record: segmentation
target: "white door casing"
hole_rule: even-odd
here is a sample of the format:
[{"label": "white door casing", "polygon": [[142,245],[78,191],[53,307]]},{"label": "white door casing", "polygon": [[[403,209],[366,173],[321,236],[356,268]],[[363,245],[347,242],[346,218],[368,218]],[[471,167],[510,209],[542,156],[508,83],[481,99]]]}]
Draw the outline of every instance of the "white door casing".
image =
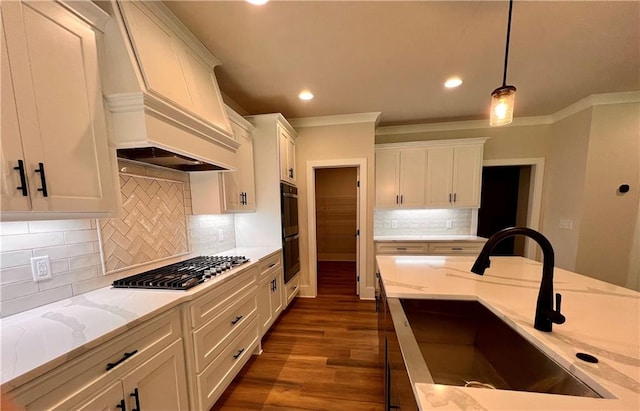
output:
[{"label": "white door casing", "polygon": [[317,250],[316,225],[315,170],[321,168],[357,167],[357,179],[360,183],[357,200],[358,208],[357,213],[358,217],[357,226],[360,231],[357,243],[356,256],[357,254],[356,271],[360,277],[358,293],[361,299],[373,298],[375,291],[372,278],[371,286],[367,286],[366,275],[368,274],[366,269],[367,253],[367,228],[366,224],[367,218],[367,158],[356,158],[352,159],[343,159],[312,161],[308,161],[306,166],[307,180],[308,256],[309,285],[300,287],[308,289],[304,295],[310,297],[317,297]]}]

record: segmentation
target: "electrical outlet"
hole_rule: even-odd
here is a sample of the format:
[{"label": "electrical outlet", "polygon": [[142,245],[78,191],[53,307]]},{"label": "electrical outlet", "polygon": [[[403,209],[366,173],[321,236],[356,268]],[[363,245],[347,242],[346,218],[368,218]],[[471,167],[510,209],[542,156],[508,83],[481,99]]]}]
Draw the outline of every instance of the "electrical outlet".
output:
[{"label": "electrical outlet", "polygon": [[35,282],[46,280],[52,278],[50,260],[48,256],[41,256],[39,257],[34,257],[30,259],[31,263],[32,271],[33,278]]},{"label": "electrical outlet", "polygon": [[224,240],[224,233],[223,229],[218,229],[218,240],[219,242],[223,242]]},{"label": "electrical outlet", "polygon": [[560,219],[559,222],[559,228],[561,229],[565,229],[569,230],[573,228],[573,221],[570,219]]},{"label": "electrical outlet", "polygon": [[396,220],[391,220],[391,228],[393,229],[397,229],[398,225],[398,221]]},{"label": "electrical outlet", "polygon": [[453,226],[453,220],[449,219],[447,220],[446,221],[446,227],[447,229],[451,229]]}]

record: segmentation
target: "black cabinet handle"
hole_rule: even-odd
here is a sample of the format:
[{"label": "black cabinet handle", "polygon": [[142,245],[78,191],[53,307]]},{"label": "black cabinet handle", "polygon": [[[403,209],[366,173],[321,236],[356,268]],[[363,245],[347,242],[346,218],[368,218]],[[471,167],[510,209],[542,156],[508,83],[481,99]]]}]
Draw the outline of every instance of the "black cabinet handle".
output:
[{"label": "black cabinet handle", "polygon": [[452,247],[451,249],[454,251],[463,251],[463,248],[461,247]]},{"label": "black cabinet handle", "polygon": [[270,268],[274,267],[277,263],[271,263],[268,268]]},{"label": "black cabinet handle", "polygon": [[116,404],[116,407],[122,409],[124,411],[126,411],[126,403],[123,398],[117,406]]},{"label": "black cabinet handle", "polygon": [[141,411],[141,409],[139,399],[138,389],[136,388],[135,388],[133,393],[130,394],[130,396],[135,398],[135,400],[136,408],[133,408],[132,411]]},{"label": "black cabinet handle", "polygon": [[277,289],[277,279],[275,279],[273,280],[274,284],[274,291],[278,290]]},{"label": "black cabinet handle", "polygon": [[400,195],[400,204],[403,204],[403,195]]},{"label": "black cabinet handle", "polygon": [[123,357],[114,363],[108,363],[106,368],[106,372],[112,369],[132,356],[138,352],[138,350],[135,350],[129,353],[124,353]]},{"label": "black cabinet handle", "polygon": [[231,321],[231,324],[234,325],[238,323],[243,317],[243,315],[240,315],[235,318],[235,319]]},{"label": "black cabinet handle", "polygon": [[37,189],[37,190],[42,192],[43,196],[44,197],[48,197],[48,193],[46,183],[46,179],[45,175],[44,164],[41,162],[37,164],[39,164],[39,168],[35,169],[34,171],[38,173],[40,173],[41,183],[42,183],[42,187]]},{"label": "black cabinet handle", "polygon": [[289,177],[292,178],[294,177],[294,170],[293,168],[289,168]]},{"label": "black cabinet handle", "polygon": [[452,195],[453,194],[449,193],[449,201],[451,204],[452,200]]},{"label": "black cabinet handle", "polygon": [[453,202],[456,202],[457,194],[458,193],[454,193],[453,196]]},{"label": "black cabinet handle", "polygon": [[233,354],[233,359],[236,360],[237,360],[240,356],[245,350],[245,348],[243,348],[239,350],[238,351],[234,356]]},{"label": "black cabinet handle", "polygon": [[20,186],[16,187],[17,190],[21,190],[23,196],[28,196],[26,178],[25,173],[24,164],[23,160],[18,160],[18,166],[17,166],[12,169],[20,171],[19,172],[20,180]]}]

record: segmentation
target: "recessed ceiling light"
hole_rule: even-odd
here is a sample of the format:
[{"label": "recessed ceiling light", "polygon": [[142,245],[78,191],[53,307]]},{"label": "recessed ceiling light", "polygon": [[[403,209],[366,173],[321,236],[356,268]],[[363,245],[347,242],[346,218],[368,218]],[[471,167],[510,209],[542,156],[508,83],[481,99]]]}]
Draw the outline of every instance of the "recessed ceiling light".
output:
[{"label": "recessed ceiling light", "polygon": [[452,77],[452,78],[447,79],[444,85],[447,88],[455,88],[461,85],[462,84],[462,80],[460,78],[456,77]]},{"label": "recessed ceiling light", "polygon": [[307,100],[312,100],[314,97],[314,95],[309,91],[306,90],[301,92],[300,91],[299,98],[302,100],[309,101]]},{"label": "recessed ceiling light", "polygon": [[266,4],[269,0],[247,0],[250,4],[257,5],[262,5]]}]

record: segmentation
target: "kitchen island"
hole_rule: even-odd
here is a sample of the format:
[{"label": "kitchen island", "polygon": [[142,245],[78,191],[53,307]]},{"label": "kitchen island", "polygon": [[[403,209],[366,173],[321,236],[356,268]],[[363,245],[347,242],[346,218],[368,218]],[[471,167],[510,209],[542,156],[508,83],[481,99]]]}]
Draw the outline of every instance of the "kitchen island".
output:
[{"label": "kitchen island", "polygon": [[[491,257],[491,267],[481,276],[470,273],[475,257],[449,256],[378,256],[377,262],[387,299],[426,299],[478,301],[539,349],[581,380],[604,398],[593,398],[442,385],[410,376],[425,375],[424,370],[409,370],[409,377],[419,409],[526,410],[542,409],[609,410],[640,410],[640,293],[557,268],[554,271],[554,292],[562,294],[562,311],[567,319],[565,324],[555,325],[551,333],[537,331],[533,326],[536,303],[542,271],[542,263],[520,257]],[[596,356],[600,360],[596,365],[575,358],[578,351]]]}]

